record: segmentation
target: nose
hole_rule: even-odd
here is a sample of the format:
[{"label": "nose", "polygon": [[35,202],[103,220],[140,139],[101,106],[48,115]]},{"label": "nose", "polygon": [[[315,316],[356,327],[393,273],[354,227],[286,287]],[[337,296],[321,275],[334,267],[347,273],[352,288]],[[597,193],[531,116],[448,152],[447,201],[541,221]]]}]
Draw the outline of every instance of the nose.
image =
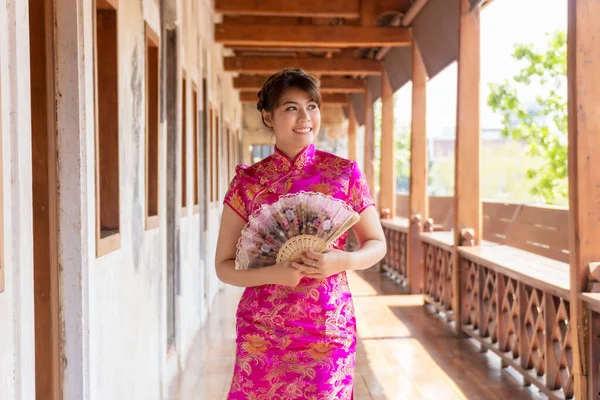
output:
[{"label": "nose", "polygon": [[300,112],[298,115],[298,122],[307,122],[311,120],[310,117],[309,113],[306,109],[302,108],[301,108]]}]

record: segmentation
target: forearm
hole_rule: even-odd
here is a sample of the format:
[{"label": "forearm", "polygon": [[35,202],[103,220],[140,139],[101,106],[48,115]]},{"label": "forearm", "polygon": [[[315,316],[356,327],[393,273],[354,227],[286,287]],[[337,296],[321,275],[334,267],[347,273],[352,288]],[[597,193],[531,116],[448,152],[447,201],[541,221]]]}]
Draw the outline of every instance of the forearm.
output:
[{"label": "forearm", "polygon": [[349,253],[348,254],[349,261],[347,270],[362,270],[367,269],[379,262],[385,255],[387,250],[385,242],[380,240],[372,239],[373,240],[368,240],[363,243],[359,250]]},{"label": "forearm", "polygon": [[216,266],[217,277],[223,282],[227,284],[239,287],[254,287],[272,283],[270,280],[272,274],[270,274],[271,267],[266,267],[254,269],[238,270],[235,269],[235,260],[228,260]]}]

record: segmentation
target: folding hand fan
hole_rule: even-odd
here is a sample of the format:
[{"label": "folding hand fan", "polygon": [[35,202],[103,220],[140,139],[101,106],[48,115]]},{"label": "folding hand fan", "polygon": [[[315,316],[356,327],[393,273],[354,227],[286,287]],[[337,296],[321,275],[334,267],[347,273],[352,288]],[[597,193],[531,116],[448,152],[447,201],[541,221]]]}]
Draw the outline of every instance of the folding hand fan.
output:
[{"label": "folding hand fan", "polygon": [[350,208],[344,201],[318,193],[301,192],[295,194],[282,196],[277,202],[264,206],[252,215],[243,230],[237,246],[236,263],[236,269],[260,268],[273,265],[279,262],[289,260],[296,261],[300,259],[301,253],[309,249],[313,249],[318,252],[322,252],[331,244],[359,220],[359,215]]}]

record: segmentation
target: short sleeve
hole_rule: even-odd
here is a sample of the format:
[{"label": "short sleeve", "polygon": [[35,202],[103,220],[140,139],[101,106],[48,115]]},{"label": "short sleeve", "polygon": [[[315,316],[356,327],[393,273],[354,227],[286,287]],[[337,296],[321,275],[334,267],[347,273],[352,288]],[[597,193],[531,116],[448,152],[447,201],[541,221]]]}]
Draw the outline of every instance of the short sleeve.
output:
[{"label": "short sleeve", "polygon": [[352,162],[350,180],[348,194],[348,203],[356,213],[360,213],[370,206],[375,205],[375,203],[373,199],[365,176],[363,172],[355,161]]},{"label": "short sleeve", "polygon": [[230,184],[230,186],[225,196],[223,203],[228,206],[240,216],[244,221],[248,222],[248,215],[246,207],[243,179],[244,171],[249,166],[243,165],[238,165],[236,168],[236,173]]}]

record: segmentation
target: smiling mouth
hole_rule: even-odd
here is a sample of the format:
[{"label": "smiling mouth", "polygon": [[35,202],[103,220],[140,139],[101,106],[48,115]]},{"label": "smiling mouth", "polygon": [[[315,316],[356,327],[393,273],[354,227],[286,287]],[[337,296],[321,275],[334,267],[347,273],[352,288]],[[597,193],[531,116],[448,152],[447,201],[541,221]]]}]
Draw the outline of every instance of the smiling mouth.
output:
[{"label": "smiling mouth", "polygon": [[313,129],[314,128],[297,128],[299,129],[294,129],[294,132],[302,134],[311,133]]}]

